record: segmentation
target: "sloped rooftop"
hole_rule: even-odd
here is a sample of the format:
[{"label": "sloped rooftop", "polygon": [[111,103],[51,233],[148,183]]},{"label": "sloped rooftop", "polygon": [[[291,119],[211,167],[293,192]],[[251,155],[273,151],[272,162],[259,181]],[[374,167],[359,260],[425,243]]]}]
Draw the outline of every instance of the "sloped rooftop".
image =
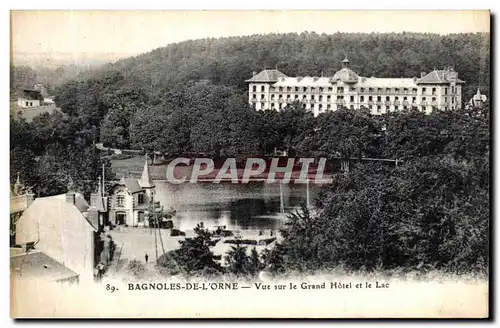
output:
[{"label": "sloped rooftop", "polygon": [[267,69],[262,71],[246,81],[247,82],[276,82],[282,77],[287,77],[285,74],[275,69],[267,70]]},{"label": "sloped rooftop", "polygon": [[[450,83],[450,71],[444,70],[434,70],[423,77],[417,80],[418,85],[419,84],[435,84]],[[464,83],[466,82],[457,78],[455,83]]]}]

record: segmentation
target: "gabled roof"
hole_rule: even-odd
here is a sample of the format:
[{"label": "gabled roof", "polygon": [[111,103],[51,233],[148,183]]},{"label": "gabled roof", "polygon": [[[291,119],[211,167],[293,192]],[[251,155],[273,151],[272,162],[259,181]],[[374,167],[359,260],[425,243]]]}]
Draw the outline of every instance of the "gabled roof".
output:
[{"label": "gabled roof", "polygon": [[287,77],[285,74],[275,69],[270,69],[272,70],[264,70],[254,76],[246,81],[247,82],[276,82],[282,77]]},{"label": "gabled roof", "polygon": [[123,185],[131,192],[129,193],[136,193],[142,190],[142,189],[139,184],[138,180],[137,180],[133,178],[122,178],[121,183]]},{"label": "gabled roof", "polygon": [[[439,84],[450,83],[450,74],[451,72],[447,70],[434,70],[423,77],[417,80],[418,85],[419,84]],[[457,78],[455,83],[464,83],[466,82]]]}]

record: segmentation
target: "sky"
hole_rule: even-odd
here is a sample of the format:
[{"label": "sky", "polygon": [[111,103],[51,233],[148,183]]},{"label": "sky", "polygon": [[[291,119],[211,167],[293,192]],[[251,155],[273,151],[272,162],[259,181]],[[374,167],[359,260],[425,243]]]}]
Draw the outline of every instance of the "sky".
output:
[{"label": "sky", "polygon": [[11,11],[11,53],[15,58],[27,53],[79,58],[88,57],[101,57],[109,60],[143,53],[168,44],[190,39],[272,33],[281,33],[311,31],[318,33],[353,32],[429,32],[442,34],[468,32],[490,32],[489,11],[341,11],[323,10],[307,11],[303,10],[231,11],[214,10],[210,11],[131,11]]}]

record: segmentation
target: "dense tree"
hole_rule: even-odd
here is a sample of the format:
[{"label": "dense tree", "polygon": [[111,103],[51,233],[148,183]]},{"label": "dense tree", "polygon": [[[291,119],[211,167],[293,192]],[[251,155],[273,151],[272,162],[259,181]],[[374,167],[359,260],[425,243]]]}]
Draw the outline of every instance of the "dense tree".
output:
[{"label": "dense tree", "polygon": [[175,274],[180,273],[192,275],[210,275],[219,274],[223,271],[220,265],[215,259],[215,256],[211,250],[217,241],[212,239],[212,234],[204,227],[203,223],[199,223],[194,229],[195,237],[179,240],[180,248],[170,252],[161,257],[158,261],[159,264],[167,268],[170,272]]}]

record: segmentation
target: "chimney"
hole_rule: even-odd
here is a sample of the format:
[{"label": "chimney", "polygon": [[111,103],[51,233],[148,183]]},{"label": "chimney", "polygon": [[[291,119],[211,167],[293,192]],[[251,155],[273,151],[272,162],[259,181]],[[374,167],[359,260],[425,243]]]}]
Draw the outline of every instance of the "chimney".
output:
[{"label": "chimney", "polygon": [[257,76],[257,72],[255,71],[253,71],[252,76],[253,78],[256,74]]},{"label": "chimney", "polygon": [[69,203],[73,204],[74,206],[75,202],[76,194],[74,192],[70,191],[66,193],[66,202]]},{"label": "chimney", "polygon": [[423,78],[426,74],[426,72],[421,72],[421,78]]}]

